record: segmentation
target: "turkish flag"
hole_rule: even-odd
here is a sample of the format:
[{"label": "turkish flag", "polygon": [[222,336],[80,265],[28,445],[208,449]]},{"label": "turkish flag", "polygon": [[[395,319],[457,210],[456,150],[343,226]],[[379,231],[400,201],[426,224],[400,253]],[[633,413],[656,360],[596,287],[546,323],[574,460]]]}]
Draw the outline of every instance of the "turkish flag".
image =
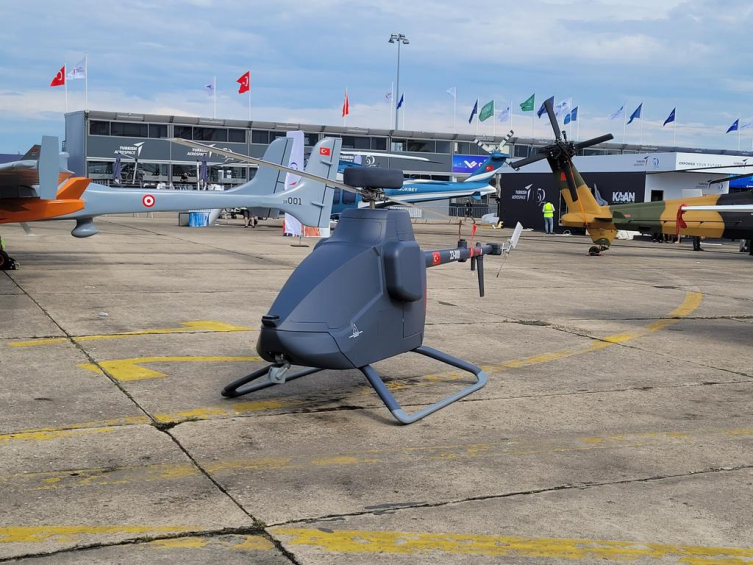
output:
[{"label": "turkish flag", "polygon": [[51,87],[61,86],[65,85],[66,77],[66,66],[64,65],[58,72],[50,84]]},{"label": "turkish flag", "polygon": [[349,100],[347,91],[346,89],[345,96],[345,97],[342,109],[342,117],[348,116],[349,112]]},{"label": "turkish flag", "polygon": [[250,71],[245,72],[236,82],[240,84],[238,93],[241,94],[250,91]]},{"label": "turkish flag", "polygon": [[330,156],[331,155],[331,151],[329,147],[320,147],[320,155],[326,156]]}]

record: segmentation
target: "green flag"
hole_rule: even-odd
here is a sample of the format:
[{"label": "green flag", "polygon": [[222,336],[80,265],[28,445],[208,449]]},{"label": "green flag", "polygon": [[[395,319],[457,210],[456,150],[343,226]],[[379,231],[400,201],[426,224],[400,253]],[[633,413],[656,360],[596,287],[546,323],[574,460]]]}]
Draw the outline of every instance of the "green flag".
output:
[{"label": "green flag", "polygon": [[534,110],[535,102],[535,94],[534,92],[527,100],[520,104],[521,111],[526,112],[532,111]]},{"label": "green flag", "polygon": [[479,121],[483,122],[494,114],[494,101],[490,101],[482,107],[479,116]]}]

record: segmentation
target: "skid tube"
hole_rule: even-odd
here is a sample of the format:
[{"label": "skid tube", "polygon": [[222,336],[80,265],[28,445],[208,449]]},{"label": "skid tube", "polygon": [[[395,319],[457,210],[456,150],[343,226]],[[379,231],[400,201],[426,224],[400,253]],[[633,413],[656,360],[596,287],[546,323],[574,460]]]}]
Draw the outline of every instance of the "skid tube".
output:
[{"label": "skid tube", "polygon": [[[452,366],[472,374],[477,378],[475,383],[426,407],[411,414],[405,412],[374,368],[370,364],[359,368],[385,405],[400,424],[411,424],[447,406],[484,387],[487,381],[487,374],[480,368],[462,360],[430,347],[420,346],[412,351]],[[230,398],[240,396],[281,383],[268,379],[253,384],[249,384],[268,374],[270,370],[279,365],[270,365],[228,384],[222,391],[222,396]],[[306,368],[285,377],[285,382],[322,371],[320,368]]]}]

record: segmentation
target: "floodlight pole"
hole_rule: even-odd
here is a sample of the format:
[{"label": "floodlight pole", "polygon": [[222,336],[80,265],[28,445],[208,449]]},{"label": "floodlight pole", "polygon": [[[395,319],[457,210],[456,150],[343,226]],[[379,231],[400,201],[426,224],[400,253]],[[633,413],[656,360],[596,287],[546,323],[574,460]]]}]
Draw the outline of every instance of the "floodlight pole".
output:
[{"label": "floodlight pole", "polygon": [[[400,62],[401,44],[409,44],[408,38],[402,34],[392,33],[388,43],[397,43],[398,50],[397,51],[397,62],[396,85],[396,91],[395,98],[400,97],[400,90],[399,86],[400,76]],[[400,108],[396,106],[395,113],[394,129],[398,130],[398,120]],[[394,99],[391,103],[395,104]]]}]

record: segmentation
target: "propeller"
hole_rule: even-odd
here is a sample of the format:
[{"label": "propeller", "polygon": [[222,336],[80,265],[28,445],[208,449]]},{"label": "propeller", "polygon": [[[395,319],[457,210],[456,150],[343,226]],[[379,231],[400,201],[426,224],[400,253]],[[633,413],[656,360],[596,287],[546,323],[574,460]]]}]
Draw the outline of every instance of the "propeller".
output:
[{"label": "propeller", "polygon": [[510,165],[517,171],[522,167],[544,159],[548,159],[553,170],[563,170],[564,179],[567,183],[573,202],[578,201],[577,188],[571,160],[581,150],[613,139],[613,134],[607,134],[581,142],[576,143],[567,140],[567,136],[561,132],[557,119],[554,113],[552,101],[548,99],[543,103],[555,135],[555,139],[553,144],[540,148],[536,154],[514,162]]}]

